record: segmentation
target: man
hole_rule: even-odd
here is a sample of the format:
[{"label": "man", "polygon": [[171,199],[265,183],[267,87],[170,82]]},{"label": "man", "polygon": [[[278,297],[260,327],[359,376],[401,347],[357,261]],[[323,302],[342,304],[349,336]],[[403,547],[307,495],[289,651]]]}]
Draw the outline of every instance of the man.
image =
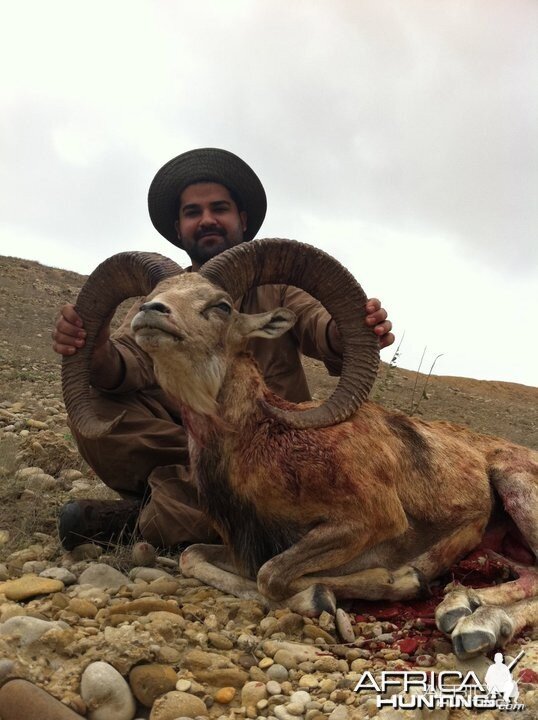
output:
[{"label": "man", "polygon": [[[69,503],[60,511],[59,532],[63,544],[68,550],[89,538],[100,541],[119,541],[122,528],[128,537],[136,526],[144,539],[163,547],[189,542],[211,542],[218,538],[197,505],[196,490],[189,476],[187,442],[178,408],[157,384],[149,357],[137,346],[130,330],[130,321],[141,304],[138,300],[112,338],[107,326],[97,340],[92,367],[92,400],[99,415],[111,418],[126,410],[125,418],[110,434],[97,440],[75,436],[81,454],[101,479],[124,498],[120,501],[83,500]],[[174,245],[186,251],[192,262],[191,271],[195,272],[208,260],[229,248],[254,238],[266,215],[266,195],[260,180],[248,165],[234,154],[220,149],[205,148],[184,153],[171,160],[158,171],[149,189],[148,202],[150,217],[157,230]],[[288,400],[299,402],[311,399],[301,362],[301,353],[321,359],[332,374],[340,374],[342,345],[335,324],[322,306],[301,290],[283,285],[267,285],[250,291],[235,304],[242,312],[257,313],[284,306],[296,312],[297,322],[293,328],[276,341],[252,340],[248,346],[258,362],[269,387]],[[85,344],[85,331],[73,305],[62,307],[53,335],[53,349],[64,357],[73,354]],[[394,342],[386,312],[375,299],[368,301],[366,321],[379,337],[381,348]]]}]

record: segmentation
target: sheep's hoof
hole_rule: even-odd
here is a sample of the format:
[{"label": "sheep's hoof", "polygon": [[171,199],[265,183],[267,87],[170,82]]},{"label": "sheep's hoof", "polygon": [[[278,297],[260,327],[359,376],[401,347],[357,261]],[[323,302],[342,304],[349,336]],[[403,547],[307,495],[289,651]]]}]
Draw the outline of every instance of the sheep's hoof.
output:
[{"label": "sheep's hoof", "polygon": [[328,586],[321,584],[315,584],[298,593],[286,600],[284,604],[292,610],[308,617],[316,617],[325,611],[334,615],[336,612],[336,599],[333,592]]}]

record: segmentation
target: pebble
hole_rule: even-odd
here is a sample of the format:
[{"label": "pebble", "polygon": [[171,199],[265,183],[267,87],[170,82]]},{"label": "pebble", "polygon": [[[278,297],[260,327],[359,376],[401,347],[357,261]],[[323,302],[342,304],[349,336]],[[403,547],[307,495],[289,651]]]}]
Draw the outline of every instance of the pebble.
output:
[{"label": "pebble", "polygon": [[269,666],[266,672],[267,677],[277,682],[282,682],[288,679],[288,670],[282,665],[276,663]]},{"label": "pebble", "polygon": [[176,688],[177,676],[173,667],[167,665],[157,664],[137,665],[130,671],[129,678],[129,683],[132,691],[136,699],[143,705],[147,707],[151,707],[156,699],[162,695]]},{"label": "pebble", "polygon": [[247,682],[243,687],[241,691],[241,704],[245,706],[254,706],[261,700],[266,699],[268,690],[263,682]]},{"label": "pebble", "polygon": [[133,720],[136,712],[136,704],[128,684],[119,672],[107,662],[98,661],[88,665],[82,674],[80,686],[80,695],[90,709],[88,716],[89,720]]},{"label": "pebble", "polygon": [[0,659],[0,687],[4,683],[5,679],[14,671],[15,665],[13,661],[9,659]]},{"label": "pebble", "polygon": [[70,709],[51,695],[35,685],[23,679],[15,679],[8,682],[0,688],[0,707],[2,714],[2,720],[81,720],[81,716]]},{"label": "pebble", "polygon": [[69,627],[66,623],[44,620],[39,618],[28,616],[17,616],[11,618],[0,624],[0,635],[13,636],[18,638],[18,644],[21,646],[29,645],[39,640],[44,634],[50,630],[56,629],[63,630]]},{"label": "pebble", "polygon": [[58,592],[64,589],[64,585],[61,581],[37,576],[33,574],[29,574],[17,579],[7,581],[0,584],[0,593],[3,593],[8,599],[16,601],[25,600],[34,596],[48,594]]},{"label": "pebble", "polygon": [[267,682],[266,687],[267,692],[271,695],[277,695],[281,693],[281,686],[278,682],[274,680],[269,680],[271,681]]},{"label": "pebble", "polygon": [[300,678],[299,682],[299,686],[313,689],[319,687],[319,681],[314,675],[306,674]]},{"label": "pebble", "polygon": [[165,570],[161,568],[139,567],[135,567],[130,571],[129,576],[132,580],[137,579],[141,579],[150,582],[159,578],[166,578],[174,581],[174,576],[169,573]]},{"label": "pebble", "polygon": [[94,618],[99,610],[90,600],[78,598],[72,598],[67,605],[67,609],[82,618]]},{"label": "pebble", "polygon": [[336,627],[340,636],[344,642],[351,643],[355,641],[355,634],[348,614],[340,608],[337,608],[335,618]]},{"label": "pebble", "polygon": [[179,679],[176,684],[175,686],[176,690],[183,692],[187,692],[191,689],[192,683],[190,680],[184,679]]},{"label": "pebble", "polygon": [[349,715],[347,707],[343,705],[340,705],[330,712],[329,720],[347,720]]},{"label": "pebble", "polygon": [[76,583],[77,579],[75,575],[71,572],[65,568],[57,567],[50,567],[39,573],[40,578],[41,577],[58,580],[62,582],[64,586],[68,586]]},{"label": "pebble", "polygon": [[223,650],[231,650],[234,645],[232,641],[228,638],[219,633],[213,632],[208,632],[208,639],[211,645],[216,648]]},{"label": "pebble", "polygon": [[222,687],[215,693],[214,698],[215,702],[222,704],[229,704],[234,698],[237,692],[234,687]]},{"label": "pebble", "polygon": [[83,571],[79,578],[79,585],[87,584],[93,587],[103,589],[117,590],[123,585],[129,583],[129,579],[119,571],[105,564],[99,563],[91,563],[87,569]]},{"label": "pebble", "polygon": [[208,713],[205,703],[199,698],[195,696],[184,692],[176,691],[171,691],[156,700],[151,711],[150,720],[177,720],[182,717],[189,718],[194,718],[198,716],[206,717]]}]

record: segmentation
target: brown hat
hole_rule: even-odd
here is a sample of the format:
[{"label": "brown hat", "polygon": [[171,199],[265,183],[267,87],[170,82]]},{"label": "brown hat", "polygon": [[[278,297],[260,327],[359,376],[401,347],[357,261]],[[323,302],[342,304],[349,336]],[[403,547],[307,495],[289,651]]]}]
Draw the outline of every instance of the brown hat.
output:
[{"label": "brown hat", "polygon": [[244,234],[245,241],[253,239],[261,226],[266,213],[267,203],[265,191],[259,179],[252,169],[236,155],[228,151],[216,148],[200,148],[183,153],[166,163],[156,174],[150,186],[148,194],[148,207],[151,220],[158,232],[174,245],[179,245],[175,226],[179,213],[179,201],[182,191],[189,185],[200,182],[216,182],[228,188],[234,198],[238,200],[241,207],[247,214],[247,228]]}]

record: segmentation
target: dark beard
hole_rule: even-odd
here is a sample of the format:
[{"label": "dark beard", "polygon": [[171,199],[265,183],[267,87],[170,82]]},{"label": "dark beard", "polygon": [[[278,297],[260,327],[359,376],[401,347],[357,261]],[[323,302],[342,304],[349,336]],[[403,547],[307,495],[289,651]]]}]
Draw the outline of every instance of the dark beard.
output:
[{"label": "dark beard", "polygon": [[205,246],[197,244],[192,247],[190,251],[190,255],[191,261],[201,266],[203,264],[219,254],[229,247],[227,243],[224,246],[220,243],[209,246]]}]

